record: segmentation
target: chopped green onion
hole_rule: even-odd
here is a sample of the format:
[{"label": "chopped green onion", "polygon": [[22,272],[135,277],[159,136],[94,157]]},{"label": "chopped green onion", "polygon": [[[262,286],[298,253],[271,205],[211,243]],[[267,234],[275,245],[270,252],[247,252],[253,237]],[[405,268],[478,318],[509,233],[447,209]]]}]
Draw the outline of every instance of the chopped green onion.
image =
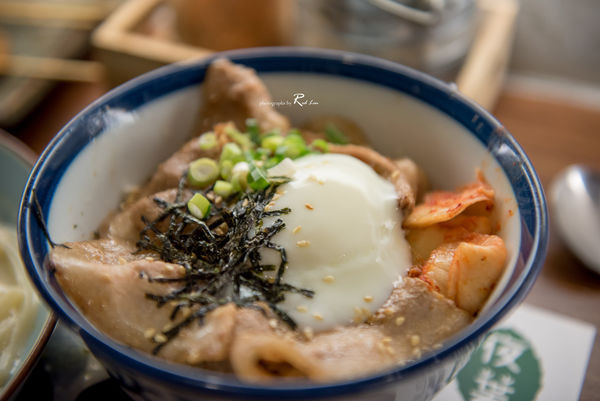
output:
[{"label": "chopped green onion", "polygon": [[347,144],[350,142],[346,135],[333,124],[331,123],[326,126],[325,133],[328,142],[336,144]]},{"label": "chopped green onion", "polygon": [[225,132],[231,139],[242,147],[242,149],[247,150],[251,149],[254,145],[249,135],[240,132],[232,126],[228,126],[225,128]]},{"label": "chopped green onion", "polygon": [[226,143],[223,147],[221,154],[219,163],[221,176],[224,180],[229,180],[231,177],[231,171],[234,165],[239,162],[244,160],[243,152],[237,144],[233,143]]},{"label": "chopped green onion", "polygon": [[206,132],[199,137],[198,142],[199,146],[201,150],[209,150],[215,148],[217,145],[217,138],[214,132]]},{"label": "chopped green onion", "polygon": [[256,149],[248,152],[246,152],[246,158],[247,160],[249,158],[253,160],[264,161],[270,156],[271,152],[269,149],[266,149],[262,147],[260,147]]},{"label": "chopped green onion", "polygon": [[237,144],[233,143],[226,143],[223,147],[220,158],[221,162],[228,160],[234,164],[238,162],[243,160],[243,152]]},{"label": "chopped green onion", "polygon": [[263,190],[269,186],[269,181],[267,180],[267,176],[265,171],[253,162],[249,164],[249,172],[247,176],[247,183],[250,188],[256,191]]},{"label": "chopped green onion", "polygon": [[210,201],[201,194],[197,193],[188,201],[187,205],[189,212],[195,217],[199,219],[203,219],[209,214],[211,209],[211,205]]},{"label": "chopped green onion", "polygon": [[311,147],[320,151],[324,153],[327,153],[329,148],[329,145],[325,140],[321,139],[316,139],[311,143]]},{"label": "chopped green onion", "polygon": [[248,185],[248,176],[250,168],[249,164],[245,162],[239,162],[233,167],[230,181],[233,186],[233,190],[238,192],[245,191]]},{"label": "chopped green onion", "polygon": [[290,134],[284,138],[283,143],[278,147],[276,151],[276,155],[282,155],[289,158],[294,159],[306,155],[309,151],[306,146],[304,139],[300,135],[296,134]]},{"label": "chopped green onion", "polygon": [[230,183],[226,181],[218,180],[217,180],[214,185],[213,190],[216,194],[222,196],[223,198],[227,198],[235,192],[234,190],[234,186]]},{"label": "chopped green onion", "polygon": [[252,118],[248,118],[245,122],[247,130],[253,143],[257,145],[258,146],[260,146],[261,142],[261,135],[259,126],[257,120]]},{"label": "chopped green onion", "polygon": [[268,169],[273,167],[280,163],[284,158],[284,156],[282,155],[276,155],[266,160],[265,163],[264,168],[268,170]]},{"label": "chopped green onion", "polygon": [[232,161],[230,160],[225,160],[221,162],[220,163],[220,176],[225,180],[229,180],[231,177],[231,173],[234,165]]},{"label": "chopped green onion", "polygon": [[200,158],[190,163],[187,176],[189,184],[194,187],[203,188],[213,183],[219,177],[219,169],[216,162],[209,158]]},{"label": "chopped green onion", "polygon": [[285,138],[283,136],[277,135],[269,135],[271,136],[266,136],[262,138],[261,143],[261,147],[270,150],[273,154],[277,149],[277,148],[283,144]]}]

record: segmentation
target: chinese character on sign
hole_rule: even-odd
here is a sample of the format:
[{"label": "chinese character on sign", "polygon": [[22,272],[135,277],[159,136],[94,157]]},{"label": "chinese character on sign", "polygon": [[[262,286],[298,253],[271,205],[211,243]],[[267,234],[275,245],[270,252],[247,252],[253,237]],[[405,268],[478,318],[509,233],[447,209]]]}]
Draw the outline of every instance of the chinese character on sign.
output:
[{"label": "chinese character on sign", "polygon": [[500,332],[493,332],[482,345],[483,349],[482,361],[485,365],[490,364],[495,367],[507,367],[512,373],[516,374],[520,373],[520,369],[516,361],[528,347],[526,343],[510,335]]},{"label": "chinese character on sign", "polygon": [[470,401],[508,401],[510,394],[513,394],[515,390],[512,386],[515,384],[514,379],[508,375],[502,375],[498,380],[494,380],[495,376],[491,369],[483,368],[475,380],[477,386],[470,394]]}]

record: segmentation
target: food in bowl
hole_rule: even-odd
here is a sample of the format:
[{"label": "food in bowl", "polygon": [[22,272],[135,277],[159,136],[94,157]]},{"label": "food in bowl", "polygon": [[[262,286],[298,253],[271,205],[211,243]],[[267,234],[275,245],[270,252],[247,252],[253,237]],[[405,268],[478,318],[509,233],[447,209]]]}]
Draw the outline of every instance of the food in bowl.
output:
[{"label": "food in bowl", "polygon": [[26,275],[19,255],[15,228],[0,224],[0,390],[19,366],[27,351],[25,344],[33,328],[39,307],[39,300]]},{"label": "food in bowl", "polygon": [[480,173],[472,183],[454,192],[443,191],[423,193],[419,168],[408,159],[391,160],[367,147],[344,143],[344,136],[332,128],[325,134],[290,129],[289,121],[270,106],[271,101],[265,88],[251,70],[220,59],[210,67],[204,87],[205,105],[200,118],[201,134],[160,165],[148,182],[128,194],[121,207],[98,229],[98,239],[55,246],[48,259],[63,290],[93,324],[119,342],[172,361],[234,373],[243,380],[254,381],[280,377],[304,377],[317,381],[335,381],[366,375],[417,359],[469,324],[481,308],[500,277],[506,262],[506,251],[494,215],[494,191]]}]

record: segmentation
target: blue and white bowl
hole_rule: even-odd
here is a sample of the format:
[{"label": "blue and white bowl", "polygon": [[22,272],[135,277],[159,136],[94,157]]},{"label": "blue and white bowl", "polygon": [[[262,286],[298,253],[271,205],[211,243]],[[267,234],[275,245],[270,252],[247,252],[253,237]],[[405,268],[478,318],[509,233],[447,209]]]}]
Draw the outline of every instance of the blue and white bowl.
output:
[{"label": "blue and white bowl", "polygon": [[[147,179],[159,162],[167,157],[190,137],[201,101],[200,91],[207,67],[214,58],[166,67],[144,75],[109,92],[76,116],[50,143],[33,169],[22,200],[19,227],[21,252],[31,276],[44,298],[63,321],[81,335],[93,353],[134,399],[159,401],[203,399],[233,400],[318,399],[428,400],[454,377],[487,331],[525,297],[542,265],[548,241],[546,201],[537,175],[521,147],[499,122],[479,106],[466,99],[451,86],[403,66],[378,59],[344,52],[295,48],[264,48],[216,54],[256,69],[268,87],[281,112],[290,117],[295,126],[322,114],[337,114],[353,120],[366,132],[374,147],[387,156],[410,156],[426,171],[434,188],[451,188],[473,181],[475,168],[480,168],[497,192],[497,207],[502,218],[501,235],[506,242],[509,254],[508,268],[484,310],[473,324],[445,343],[442,348],[404,366],[354,380],[327,384],[283,383],[264,385],[243,383],[230,376],[165,362],[117,343],[91,325],[66,297],[49,272],[44,262],[49,250],[44,234],[29,205],[35,192],[41,205],[50,235],[55,242],[89,239],[104,217],[118,205],[124,189]],[[293,101],[301,93],[309,103],[302,107]]]}]

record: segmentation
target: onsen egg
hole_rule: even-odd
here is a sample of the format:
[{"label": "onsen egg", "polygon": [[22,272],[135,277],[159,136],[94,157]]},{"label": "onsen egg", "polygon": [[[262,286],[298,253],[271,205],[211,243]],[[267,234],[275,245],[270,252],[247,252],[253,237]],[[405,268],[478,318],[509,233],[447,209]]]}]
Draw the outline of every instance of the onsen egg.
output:
[{"label": "onsen egg", "polygon": [[[265,225],[281,217],[286,227],[273,238],[273,242],[285,248],[288,262],[282,281],[297,287],[314,291],[312,298],[296,293],[286,293],[285,298],[278,306],[292,317],[301,328],[309,327],[317,331],[364,320],[378,309],[388,298],[395,282],[405,275],[411,263],[410,250],[401,226],[403,212],[398,208],[396,191],[391,183],[378,175],[370,166],[353,157],[340,154],[325,154],[302,157],[292,163],[287,159],[285,169],[292,180],[279,187],[269,207],[273,209],[290,208],[290,213],[275,217],[269,217]],[[262,253],[263,263],[277,263],[275,251],[267,250]]]}]

